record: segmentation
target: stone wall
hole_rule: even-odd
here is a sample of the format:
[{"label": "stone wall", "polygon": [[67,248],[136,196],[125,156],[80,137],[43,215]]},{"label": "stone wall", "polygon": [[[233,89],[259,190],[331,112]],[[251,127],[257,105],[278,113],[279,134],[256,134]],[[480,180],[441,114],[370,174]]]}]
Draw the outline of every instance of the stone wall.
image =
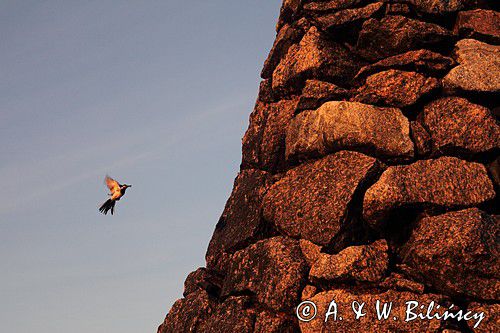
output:
[{"label": "stone wall", "polygon": [[[184,298],[175,302],[158,332],[440,332],[472,332],[475,321],[439,320],[404,321],[405,302],[412,299],[426,305],[433,301],[441,305],[440,313],[454,304],[455,310],[483,311],[486,317],[474,332],[500,332],[500,239],[498,211],[500,129],[498,120],[500,95],[500,1],[462,0],[308,0],[284,0],[278,22],[276,39],[263,68],[259,94],[243,143],[242,164],[231,195],[217,224],[206,255],[206,267],[190,273],[185,282]],[[358,321],[346,312],[343,320],[325,322],[324,313],[333,298],[341,309],[349,309],[353,301],[366,302],[367,312],[377,300],[394,302],[393,312],[400,320],[377,320],[369,313]],[[308,322],[298,321],[295,311],[301,300],[312,300],[318,307],[318,317]]]}]

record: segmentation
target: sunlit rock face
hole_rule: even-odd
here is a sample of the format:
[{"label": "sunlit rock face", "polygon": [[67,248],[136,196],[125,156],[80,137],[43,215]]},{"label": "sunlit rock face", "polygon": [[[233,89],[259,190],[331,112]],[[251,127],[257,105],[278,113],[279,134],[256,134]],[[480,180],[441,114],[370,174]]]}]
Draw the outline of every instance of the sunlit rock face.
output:
[{"label": "sunlit rock face", "polygon": [[[284,0],[276,28],[276,39],[265,62],[257,100],[242,142],[242,161],[232,192],[210,239],[205,264],[187,276],[183,297],[172,305],[158,332],[262,332],[498,332],[500,297],[500,203],[497,196],[500,186],[500,105],[500,15],[495,0],[411,0],[401,1],[347,0]],[[317,313],[309,322],[297,315],[309,313],[298,305],[304,301],[315,302]],[[393,303],[389,318],[379,320],[376,315],[377,302]],[[365,316],[356,319],[351,306],[364,302]],[[445,310],[466,316],[445,319]],[[334,320],[332,300],[341,319]]]},{"label": "sunlit rock face", "polygon": [[488,44],[474,39],[463,39],[456,42],[454,53],[456,59],[459,65],[453,68],[443,79],[444,88],[451,93],[500,93],[500,77],[497,75],[500,70],[500,46]]},{"label": "sunlit rock face", "polygon": [[410,137],[410,124],[399,108],[378,107],[371,105],[357,102],[331,101],[324,104],[316,110],[305,111],[295,117],[288,127],[286,137],[286,159],[297,159],[315,156],[323,156],[333,152],[343,150],[360,151],[384,160],[410,160],[414,154],[414,145]]}]

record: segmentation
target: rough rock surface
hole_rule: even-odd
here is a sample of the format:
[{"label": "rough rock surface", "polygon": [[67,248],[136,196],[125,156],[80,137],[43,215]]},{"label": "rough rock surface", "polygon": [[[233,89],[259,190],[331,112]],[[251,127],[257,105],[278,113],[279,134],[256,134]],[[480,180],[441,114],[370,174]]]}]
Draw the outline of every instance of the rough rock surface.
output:
[{"label": "rough rock surface", "polygon": [[486,42],[498,44],[500,41],[500,13],[490,10],[477,9],[475,10],[459,12],[455,26],[454,31],[462,36],[485,41]]},{"label": "rough rock surface", "polygon": [[280,61],[286,54],[288,50],[293,44],[298,43],[304,34],[303,27],[300,23],[293,26],[286,24],[279,30],[276,38],[274,43],[266,60],[263,67],[261,74],[261,78],[270,78],[274,70]]},{"label": "rough rock surface", "polygon": [[283,167],[285,148],[285,139],[286,129],[294,114],[297,106],[298,100],[284,100],[274,103],[269,104],[257,102],[254,110],[250,116],[250,125],[243,139],[243,161],[242,163],[244,168],[256,168],[271,171],[276,171]]},{"label": "rough rock surface", "polygon": [[300,239],[299,243],[304,257],[309,266],[312,266],[316,261],[319,257],[321,252],[321,246],[319,246],[309,241],[304,239]]},{"label": "rough rock surface", "polygon": [[410,15],[412,11],[409,5],[405,3],[395,3],[390,2],[386,3],[386,9],[385,14],[388,15],[393,15],[410,16]]},{"label": "rough rock surface", "polygon": [[272,222],[283,233],[295,238],[302,238],[320,245],[328,245],[337,236],[349,226],[348,211],[348,206],[358,188],[362,187],[364,182],[378,172],[379,166],[376,159],[359,153],[342,151],[312,163],[304,164],[287,172],[285,176],[271,187],[265,195],[263,205],[263,213],[266,220]]},{"label": "rough rock surface", "polygon": [[409,0],[408,2],[414,6],[418,10],[424,13],[433,14],[444,14],[459,11],[457,10],[465,9],[478,4],[479,0]]},{"label": "rough rock surface", "polygon": [[[418,320],[405,322],[407,306],[405,302],[412,299],[420,304],[428,304],[433,301],[437,303],[445,299],[441,295],[427,294],[421,295],[409,292],[398,292],[391,289],[385,292],[337,289],[316,294],[311,300],[317,307],[317,316],[312,320],[308,322],[300,322],[301,333],[332,332],[434,332],[440,332],[440,320]],[[378,299],[380,302],[380,308],[382,308],[384,303],[393,302],[390,317],[386,320],[377,320],[376,303]],[[366,315],[356,320],[351,307],[353,301],[366,304],[363,309]],[[336,301],[338,314],[336,322],[332,314],[325,323],[325,317],[330,304],[332,300]],[[436,312],[443,313],[442,308]],[[395,316],[398,320],[393,320]]]},{"label": "rough rock surface", "polygon": [[430,136],[426,129],[422,125],[421,123],[416,121],[412,121],[410,125],[412,139],[415,145],[415,152],[418,157],[424,157],[430,154],[431,150],[431,145]]},{"label": "rough rock surface", "polygon": [[478,205],[495,197],[495,190],[484,166],[478,163],[469,162],[453,157],[443,157],[436,159],[422,160],[406,166],[392,166],[385,170],[378,181],[366,191],[363,204],[363,214],[366,220],[373,226],[378,227],[395,209],[406,208],[420,209],[427,208],[457,208]]},{"label": "rough rock surface", "polygon": [[312,111],[305,111],[298,115],[291,121],[286,134],[286,158],[290,159],[311,156],[323,156],[330,152],[347,149],[361,151],[383,159],[394,160],[404,160],[412,158],[414,153],[413,143],[410,138],[410,129],[408,120],[398,108],[383,108],[355,102],[335,102],[324,103],[319,109]]},{"label": "rough rock surface", "polygon": [[215,275],[211,274],[208,270],[202,267],[194,271],[189,274],[184,283],[184,289],[183,296],[186,297],[190,294],[198,291],[202,290],[206,291],[210,293],[217,293],[221,282],[219,278]]},{"label": "rough rock surface", "polygon": [[301,251],[298,241],[280,236],[258,242],[243,250],[238,251],[233,255],[230,268],[223,282],[222,295],[227,296],[233,293],[248,291],[255,294],[256,301],[276,311],[284,311],[293,307],[299,298],[303,286],[306,273],[306,263]]},{"label": "rough rock surface", "polygon": [[402,249],[401,255],[405,264],[417,271],[413,274],[426,284],[445,294],[458,295],[480,299],[494,300],[500,298],[500,259],[497,255],[500,251],[500,244],[498,240],[500,236],[500,220],[489,216],[485,213],[476,208],[463,210],[425,218],[418,221],[409,240]]},{"label": "rough rock surface", "polygon": [[391,69],[386,71],[371,75],[366,80],[365,85],[359,88],[358,93],[353,99],[355,101],[377,105],[383,105],[399,107],[406,107],[414,104],[424,96],[438,89],[440,85],[438,80],[434,78],[430,78],[418,73]]},{"label": "rough rock surface", "polygon": [[469,7],[478,3],[478,0],[409,0],[408,2],[414,6],[418,10],[425,13],[432,14],[444,14],[458,11],[459,10],[469,8]]},{"label": "rough rock surface", "polygon": [[500,332],[500,304],[492,304],[490,305],[473,302],[467,308],[468,311],[472,311],[476,313],[484,312],[485,318],[475,329],[475,322],[468,323],[470,329],[477,333],[491,333]]},{"label": "rough rock surface", "polygon": [[[212,315],[204,321],[196,331],[210,333],[230,332],[233,331],[245,333],[249,333],[253,332],[255,320],[255,310],[251,308],[251,300],[249,297],[241,296],[239,297],[229,297],[222,303],[215,307],[214,307]],[[175,331],[178,332],[191,332],[186,330],[187,331]]]},{"label": "rough rock surface", "polygon": [[158,327],[158,332],[163,333],[192,332],[196,332],[212,312],[212,305],[207,292],[203,290],[199,290],[198,292],[192,293],[185,298],[177,300],[173,305],[162,324]]},{"label": "rough rock surface", "polygon": [[[264,66],[256,104],[243,140],[242,162],[229,199],[212,236],[206,256],[206,265],[189,274],[184,283],[184,297],[173,305],[157,332],[237,332],[272,333],[323,332],[435,332],[444,333],[499,332],[499,265],[500,167],[498,128],[500,116],[499,1],[486,0],[283,0],[273,45]],[[484,319],[476,329],[476,321],[405,320],[406,303],[412,300],[420,302],[422,315],[433,300],[441,305],[439,312],[454,304],[456,310],[484,312]],[[318,311],[316,319],[304,323],[297,319],[297,306],[306,299],[316,302]],[[376,319],[376,300],[394,303],[388,320]],[[325,312],[332,299],[337,302],[340,319],[324,321]],[[354,320],[351,302],[365,302],[366,317]]]},{"label": "rough rock surface", "polygon": [[313,297],[317,292],[317,287],[316,287],[312,285],[306,285],[302,291],[301,300],[307,300]]},{"label": "rough rock surface", "polygon": [[349,50],[340,44],[332,41],[327,38],[318,31],[316,27],[312,27],[304,36],[298,45],[294,45],[290,47],[287,54],[274,71],[272,78],[272,82],[273,90],[280,92],[292,91],[302,84],[305,80],[314,78],[338,84],[348,82],[352,79],[359,70],[362,64]]},{"label": "rough rock surface", "polygon": [[223,259],[225,253],[232,253],[244,247],[258,238],[259,234],[264,228],[261,213],[261,203],[270,181],[267,173],[259,170],[243,170],[235,180],[233,190],[229,199],[216,227],[212,238],[208,247],[206,258],[208,268],[220,271],[225,271]]},{"label": "rough rock surface", "polygon": [[388,268],[389,261],[388,250],[388,246],[386,240],[379,240],[369,245],[352,246],[345,249],[335,255],[320,254],[311,269],[309,275],[309,279],[313,281],[350,281],[352,280],[364,282],[376,282],[381,280]]},{"label": "rough rock surface", "polygon": [[284,24],[293,22],[296,19],[300,9],[302,0],[283,0],[282,7],[281,5],[280,13],[276,27],[276,30],[279,31]]},{"label": "rough rock surface", "polygon": [[318,14],[340,10],[350,8],[358,7],[368,2],[367,0],[329,0],[324,1],[312,1],[305,3],[303,7],[305,12],[309,14]]},{"label": "rough rock surface", "polygon": [[409,279],[398,273],[390,273],[392,274],[382,281],[379,286],[383,288],[391,289],[399,291],[408,291],[413,292],[419,294],[423,294],[424,292],[425,286],[418,282]]},{"label": "rough rock surface", "polygon": [[307,80],[300,96],[296,112],[309,109],[315,109],[321,106],[325,102],[331,100],[335,100],[342,99],[348,96],[349,92],[345,89],[338,86],[334,84],[326,82],[314,80]]},{"label": "rough rock surface", "polygon": [[203,289],[199,287],[199,283],[205,279],[206,272],[206,268],[200,268],[195,271],[191,272],[186,279],[184,283],[184,289],[183,296],[185,297],[191,293],[196,291],[199,289]]},{"label": "rough rock surface", "polygon": [[[294,317],[283,315],[282,313],[276,314],[272,312],[264,310],[258,314],[255,324],[253,333],[293,333],[297,332],[295,325],[290,325],[296,321],[297,319]],[[232,330],[227,331],[232,333]]]},{"label": "rough rock surface", "polygon": [[443,79],[443,84],[446,89],[452,91],[468,91],[478,93],[492,93],[500,91],[500,46],[492,45],[471,39],[463,39],[456,43],[455,56],[459,65],[451,70]]},{"label": "rough rock surface", "polygon": [[362,68],[358,73],[355,78],[356,81],[364,80],[367,76],[390,69],[396,69],[426,74],[437,75],[445,74],[455,62],[452,58],[443,56],[438,53],[423,49],[420,50],[411,51],[393,56],[379,61],[373,64],[368,65]]},{"label": "rough rock surface", "polygon": [[383,8],[383,2],[376,2],[378,3],[373,3],[361,8],[355,8],[342,10],[335,12],[323,15],[319,15],[315,16],[314,20],[317,25],[324,30],[327,30],[365,19],[372,17],[372,16]]},{"label": "rough rock surface", "polygon": [[497,157],[494,161],[489,164],[488,165],[488,172],[489,172],[494,183],[496,187],[496,188],[500,188],[500,157]]},{"label": "rough rock surface", "polygon": [[493,150],[500,148],[500,126],[489,110],[485,107],[469,102],[466,98],[452,97],[446,97],[434,101],[425,106],[421,119],[422,125],[426,128],[432,142],[432,149],[434,154],[438,155],[442,154],[455,155],[466,155],[491,152]]},{"label": "rough rock surface", "polygon": [[365,58],[373,61],[405,52],[444,42],[449,40],[451,36],[450,32],[438,25],[408,18],[395,15],[397,16],[387,16],[380,20],[374,19],[370,19],[365,22],[359,36],[356,47],[359,53]]},{"label": "rough rock surface", "polygon": [[271,103],[275,102],[275,98],[272,90],[272,86],[271,79],[263,79],[259,85],[259,90],[257,98],[257,102],[266,103]]}]

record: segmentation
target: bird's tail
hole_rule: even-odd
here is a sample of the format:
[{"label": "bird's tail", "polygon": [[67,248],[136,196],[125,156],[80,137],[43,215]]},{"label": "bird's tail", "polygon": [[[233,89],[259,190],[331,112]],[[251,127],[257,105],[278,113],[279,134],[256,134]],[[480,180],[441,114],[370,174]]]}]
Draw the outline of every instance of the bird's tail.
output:
[{"label": "bird's tail", "polygon": [[111,211],[111,215],[113,215],[114,212],[115,200],[109,199],[107,201],[103,203],[99,209],[99,211],[105,215],[109,212],[107,211]]}]

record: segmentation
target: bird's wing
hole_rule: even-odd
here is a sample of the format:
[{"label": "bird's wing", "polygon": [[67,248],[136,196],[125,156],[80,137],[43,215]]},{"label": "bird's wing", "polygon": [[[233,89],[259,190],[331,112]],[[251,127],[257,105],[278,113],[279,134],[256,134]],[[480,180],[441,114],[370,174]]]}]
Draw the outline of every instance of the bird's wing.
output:
[{"label": "bird's wing", "polygon": [[112,194],[118,191],[120,191],[120,187],[119,183],[110,177],[108,176],[105,177],[105,182],[111,193]]}]

